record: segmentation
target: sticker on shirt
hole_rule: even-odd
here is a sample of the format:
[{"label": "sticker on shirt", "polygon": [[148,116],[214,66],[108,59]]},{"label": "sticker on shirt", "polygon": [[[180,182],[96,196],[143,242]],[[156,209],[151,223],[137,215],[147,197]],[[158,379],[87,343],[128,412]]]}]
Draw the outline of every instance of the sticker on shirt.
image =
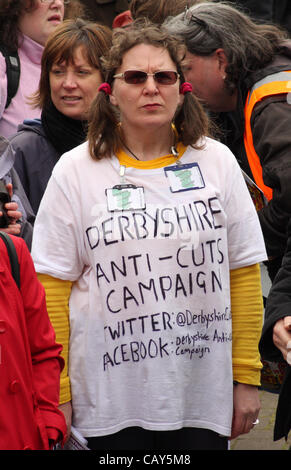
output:
[{"label": "sticker on shirt", "polygon": [[109,212],[117,211],[132,210],[136,210],[145,209],[144,187],[137,187],[131,184],[120,184],[122,185],[117,185],[110,189],[106,189],[107,204]]},{"label": "sticker on shirt", "polygon": [[179,192],[204,188],[205,184],[199,165],[196,163],[192,163],[188,164],[181,164],[164,168],[165,173],[168,178],[170,185],[171,193]]}]

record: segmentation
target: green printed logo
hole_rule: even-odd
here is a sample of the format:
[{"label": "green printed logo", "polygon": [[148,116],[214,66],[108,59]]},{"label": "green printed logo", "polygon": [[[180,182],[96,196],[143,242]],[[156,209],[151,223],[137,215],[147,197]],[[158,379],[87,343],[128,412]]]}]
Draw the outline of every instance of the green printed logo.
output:
[{"label": "green printed logo", "polygon": [[190,170],[183,169],[175,171],[175,174],[180,180],[182,187],[185,188],[193,187],[194,184],[191,178],[192,174]]},{"label": "green printed logo", "polygon": [[126,190],[113,189],[112,191],[112,195],[116,198],[117,202],[117,207],[121,209],[127,209],[130,204],[130,191]]}]

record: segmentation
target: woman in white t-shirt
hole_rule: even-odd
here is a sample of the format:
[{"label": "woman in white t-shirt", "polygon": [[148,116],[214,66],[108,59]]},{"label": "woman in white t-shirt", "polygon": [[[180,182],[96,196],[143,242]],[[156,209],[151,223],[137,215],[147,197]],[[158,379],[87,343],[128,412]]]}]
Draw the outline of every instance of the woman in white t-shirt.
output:
[{"label": "woman in white t-shirt", "polygon": [[182,63],[184,47],[161,28],[138,22],[125,29],[114,31],[113,46],[104,64],[107,78],[93,104],[87,142],[63,155],[55,167],[40,206],[35,226],[32,252],[37,272],[46,289],[48,309],[68,365],[68,374],[61,379],[61,407],[66,416],[69,429],[71,425],[86,438],[90,449],[227,449],[229,439],[250,431],[256,422],[260,407],[258,393],[261,366],[258,348],[262,322],[262,302],[259,263],[267,257],[256,213],[235,158],[225,146],[209,138],[207,117],[192,93],[190,84],[184,82]]}]

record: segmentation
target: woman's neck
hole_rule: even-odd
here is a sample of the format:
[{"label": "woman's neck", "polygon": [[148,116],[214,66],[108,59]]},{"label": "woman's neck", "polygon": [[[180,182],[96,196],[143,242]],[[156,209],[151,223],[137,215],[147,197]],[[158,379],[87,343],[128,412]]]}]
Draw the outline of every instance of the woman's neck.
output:
[{"label": "woman's neck", "polygon": [[172,153],[171,149],[175,144],[175,135],[171,126],[165,130],[158,129],[153,132],[152,130],[147,132],[144,128],[140,132],[135,129],[134,133],[127,132],[122,129],[124,149],[130,156],[132,156],[138,160],[145,161],[154,159]]}]

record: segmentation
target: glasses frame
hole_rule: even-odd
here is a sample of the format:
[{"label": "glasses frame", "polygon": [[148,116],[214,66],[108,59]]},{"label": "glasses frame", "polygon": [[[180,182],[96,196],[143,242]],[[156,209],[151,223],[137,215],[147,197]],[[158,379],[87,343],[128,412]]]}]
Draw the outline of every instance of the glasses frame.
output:
[{"label": "glasses frame", "polygon": [[[157,71],[154,73],[149,73],[139,70],[127,70],[122,73],[117,74],[113,75],[113,78],[119,78],[124,80],[126,84],[135,85],[140,85],[146,83],[148,77],[153,77],[156,83],[161,86],[166,86],[173,85],[179,80],[180,76],[180,75],[177,71],[169,70],[161,70]],[[145,80],[138,83],[131,83],[127,81],[125,75],[128,72],[137,72],[145,74]],[[176,78],[176,80],[172,83],[160,83],[158,79],[156,78],[156,74],[160,73],[164,73],[162,72],[170,72],[175,74]]]},{"label": "glasses frame", "polygon": [[183,18],[183,22],[184,22],[188,21],[190,25],[191,21],[192,21],[197,24],[203,28],[208,32],[209,32],[209,27],[207,23],[203,20],[199,18],[193,13],[192,12],[188,6],[186,6],[184,12]]},{"label": "glasses frame", "polygon": [[[54,2],[55,1],[57,0],[40,0],[41,3],[45,4],[49,4]],[[63,4],[69,4],[71,0],[62,0]]]}]

